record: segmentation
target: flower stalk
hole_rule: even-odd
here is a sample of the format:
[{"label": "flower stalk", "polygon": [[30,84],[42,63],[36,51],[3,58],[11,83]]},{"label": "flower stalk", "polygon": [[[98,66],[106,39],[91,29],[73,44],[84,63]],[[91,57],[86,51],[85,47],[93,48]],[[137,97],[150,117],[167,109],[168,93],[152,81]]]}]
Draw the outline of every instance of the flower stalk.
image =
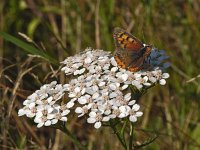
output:
[{"label": "flower stalk", "polygon": [[133,131],[134,126],[132,122],[130,122],[130,130],[129,143],[129,150],[135,149],[133,147],[133,137],[134,129]]},{"label": "flower stalk", "polygon": [[127,150],[127,146],[125,141],[126,141],[124,136],[124,132],[124,128],[122,128],[123,130],[120,130],[123,132],[121,132],[117,129],[116,124],[113,123],[113,121],[110,121],[110,126],[114,132],[117,136],[117,137],[121,144],[124,149],[125,150]]},{"label": "flower stalk", "polygon": [[58,124],[60,125],[51,126],[53,127],[60,130],[68,136],[73,142],[75,146],[82,150],[87,150],[87,147],[84,145],[80,143],[80,142],[75,135],[70,132],[67,128],[65,124]]}]

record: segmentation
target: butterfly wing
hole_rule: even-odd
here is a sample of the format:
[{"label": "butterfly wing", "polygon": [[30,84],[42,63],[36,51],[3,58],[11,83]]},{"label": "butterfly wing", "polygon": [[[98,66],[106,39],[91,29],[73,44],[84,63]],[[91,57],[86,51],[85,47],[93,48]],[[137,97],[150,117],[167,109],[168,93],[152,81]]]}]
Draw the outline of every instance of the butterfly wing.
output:
[{"label": "butterfly wing", "polygon": [[117,27],[117,28],[114,29],[114,33],[113,38],[114,36],[115,45],[117,49],[117,50],[138,52],[140,49],[144,47],[142,42],[135,37],[129,33],[122,29]]},{"label": "butterfly wing", "polygon": [[137,71],[143,69],[144,67],[143,65],[145,60],[149,55],[151,52],[152,47],[150,46],[146,46],[141,50],[140,51],[137,55],[134,54],[132,61],[128,67],[127,67],[129,71]]},{"label": "butterfly wing", "polygon": [[124,30],[120,28],[115,28],[114,31],[114,35],[113,35],[115,43],[116,48],[115,55],[115,59],[118,64],[121,68],[127,69],[131,71],[135,71],[140,70],[143,63],[146,57],[150,54],[151,50],[150,46],[144,46],[142,42],[132,35]]}]

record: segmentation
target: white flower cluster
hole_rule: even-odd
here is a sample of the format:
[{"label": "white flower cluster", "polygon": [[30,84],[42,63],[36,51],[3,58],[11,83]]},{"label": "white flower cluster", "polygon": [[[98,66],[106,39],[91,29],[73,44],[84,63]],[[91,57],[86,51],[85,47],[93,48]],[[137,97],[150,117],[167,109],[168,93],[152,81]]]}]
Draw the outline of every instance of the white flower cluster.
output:
[{"label": "white flower cluster", "polygon": [[87,123],[94,123],[94,127],[97,128],[101,127],[102,121],[105,122],[115,118],[122,118],[129,117],[129,120],[133,122],[137,121],[137,117],[141,117],[143,113],[139,110],[140,106],[134,102],[137,102],[131,98],[129,87],[134,87],[138,89],[148,87],[158,82],[162,85],[166,83],[165,79],[169,77],[169,74],[162,71],[162,70],[170,65],[162,62],[168,57],[164,55],[164,51],[159,51],[155,49],[152,50],[151,55],[147,58],[145,63],[150,66],[151,70],[135,72],[135,73],[119,68],[113,56],[108,52],[100,50],[93,50],[88,48],[85,52],[68,58],[62,62],[65,66],[61,69],[68,75],[75,75],[79,77],[73,79],[66,85],[70,100],[67,104],[68,109],[74,108],[79,117],[86,115],[88,116]]},{"label": "white flower cluster", "polygon": [[132,85],[139,89],[140,89],[145,86],[149,86],[157,82],[164,86],[166,82],[165,79],[170,77],[168,73],[163,73],[163,70],[169,67],[169,62],[165,62],[165,60],[169,58],[167,57],[169,56],[165,55],[165,51],[163,50],[152,49],[152,51],[150,55],[145,61],[145,65],[148,66],[148,70],[142,70],[134,73],[124,69],[119,68],[113,56],[108,52],[106,52],[102,50],[93,50],[89,48],[86,51],[81,54],[75,55],[76,56],[69,57],[62,62],[62,63],[66,65],[62,68],[62,71],[64,71],[66,75],[71,75],[71,74],[80,76],[75,80],[80,81],[84,83],[91,80],[87,78],[89,78],[93,76],[97,77],[99,77],[94,80],[102,79],[101,80],[106,78],[106,82],[113,82],[118,83],[127,87],[127,86]]},{"label": "white flower cluster", "polygon": [[[131,122],[136,122],[138,117],[144,115],[140,110],[139,112],[140,107],[132,97],[130,88],[135,88],[139,90],[145,88],[147,88],[156,83],[163,85],[167,82],[165,79],[169,77],[169,73],[163,73],[163,70],[169,66],[169,63],[165,63],[165,59],[168,58],[163,51],[158,51],[157,49],[153,49],[149,57],[145,61],[145,65],[149,66],[148,70],[135,72],[131,72],[124,69],[119,68],[113,56],[108,52],[101,50],[93,50],[90,48],[80,54],[68,58],[63,61],[64,66],[62,69],[67,76],[73,76],[74,78],[70,80],[68,84],[62,85],[55,82],[50,83],[43,86],[25,100],[23,104],[25,105],[18,113],[19,116],[25,115],[30,118],[34,117],[34,121],[38,123],[37,127],[46,126],[57,123],[58,120],[67,121],[67,116],[71,109],[75,109],[75,111],[78,115],[78,117],[87,116],[87,122],[94,124],[94,128],[101,128],[102,122],[106,122],[111,119],[118,118],[124,118],[128,117]],[[65,93],[67,93],[69,100],[66,104],[61,105],[59,100],[62,98]]]},{"label": "white flower cluster", "polygon": [[43,125],[48,126],[53,125],[51,124],[55,124],[59,121],[57,120],[66,121],[67,121],[67,115],[70,111],[71,110],[67,109],[66,104],[62,105],[56,104],[56,102],[62,98],[65,93],[66,89],[66,87],[59,84],[58,85],[56,81],[54,81],[49,84],[46,84],[41,87],[40,90],[35,91],[32,95],[28,96],[28,97],[23,103],[24,107],[18,111],[18,115],[20,116],[25,115],[30,118],[33,118],[34,116],[34,122],[38,124],[37,127],[42,127]]}]

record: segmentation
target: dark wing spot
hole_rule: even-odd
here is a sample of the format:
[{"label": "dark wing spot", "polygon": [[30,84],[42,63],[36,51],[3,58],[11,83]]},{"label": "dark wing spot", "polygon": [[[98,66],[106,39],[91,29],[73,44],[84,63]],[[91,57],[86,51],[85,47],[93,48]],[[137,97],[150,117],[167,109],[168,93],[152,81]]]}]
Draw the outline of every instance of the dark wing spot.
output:
[{"label": "dark wing spot", "polygon": [[121,37],[125,34],[123,33],[119,33],[119,36],[117,37],[123,38]]}]

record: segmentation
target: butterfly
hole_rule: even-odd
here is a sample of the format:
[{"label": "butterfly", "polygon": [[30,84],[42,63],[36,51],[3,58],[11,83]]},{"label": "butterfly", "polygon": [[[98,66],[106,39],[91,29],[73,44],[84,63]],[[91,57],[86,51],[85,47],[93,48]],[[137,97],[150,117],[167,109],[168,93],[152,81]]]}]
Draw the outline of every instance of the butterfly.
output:
[{"label": "butterfly", "polygon": [[113,35],[116,49],[114,53],[114,57],[116,62],[117,62],[118,66],[124,69],[134,72],[141,70],[144,68],[145,68],[145,62],[146,58],[150,55],[152,48],[152,46],[143,44],[141,41],[126,31],[118,27],[114,29],[114,33]]}]

